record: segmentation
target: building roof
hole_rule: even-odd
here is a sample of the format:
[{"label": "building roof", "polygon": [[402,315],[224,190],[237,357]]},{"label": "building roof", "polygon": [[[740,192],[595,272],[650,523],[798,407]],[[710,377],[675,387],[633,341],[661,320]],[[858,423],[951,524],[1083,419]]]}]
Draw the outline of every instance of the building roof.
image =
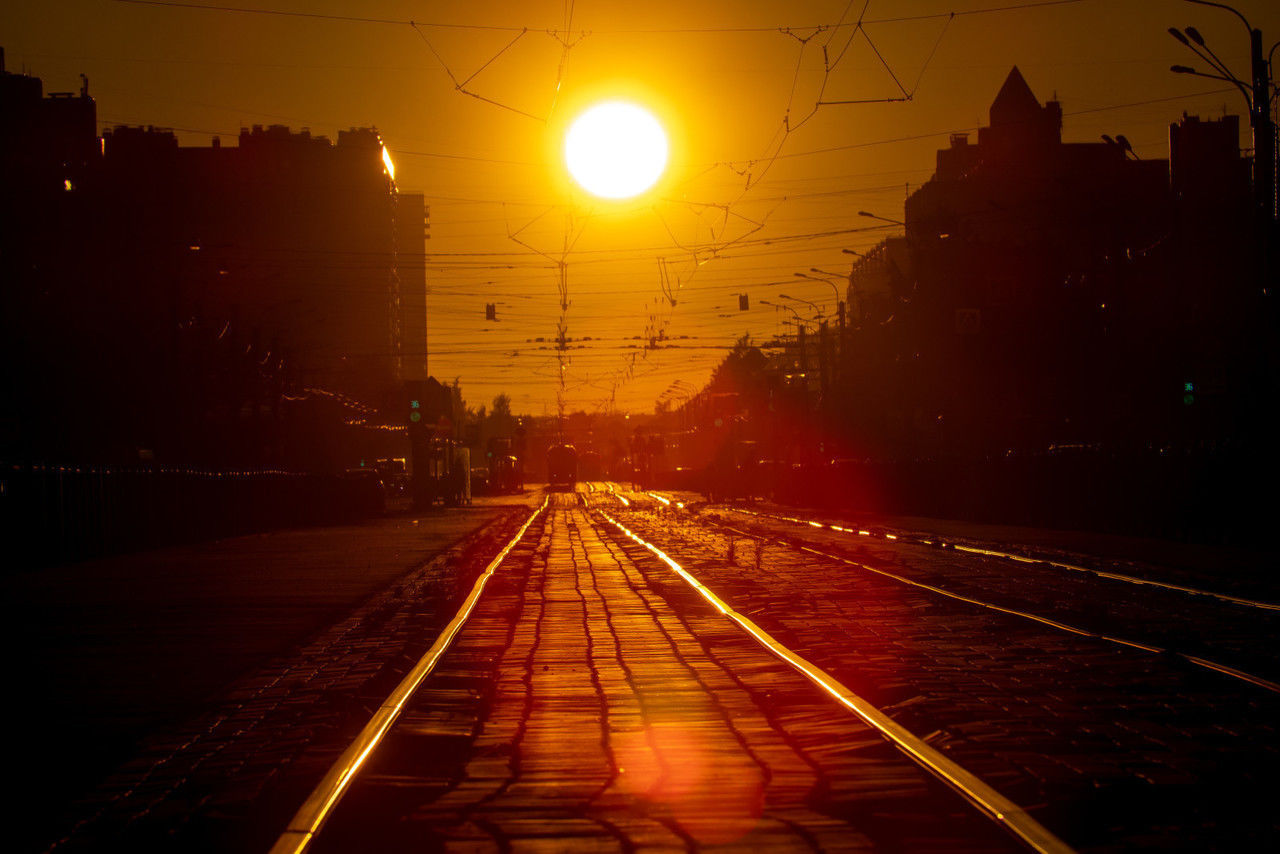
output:
[{"label": "building roof", "polygon": [[1041,105],[1018,69],[1015,65],[1010,72],[990,108],[990,123],[994,125],[1020,121],[1039,115],[1041,111]]}]

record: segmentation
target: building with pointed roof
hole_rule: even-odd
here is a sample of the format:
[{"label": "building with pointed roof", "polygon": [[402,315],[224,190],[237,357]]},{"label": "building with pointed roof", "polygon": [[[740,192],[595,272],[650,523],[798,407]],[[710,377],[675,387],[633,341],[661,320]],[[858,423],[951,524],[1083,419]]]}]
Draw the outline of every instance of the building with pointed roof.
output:
[{"label": "building with pointed roof", "polygon": [[1275,336],[1273,296],[1258,285],[1248,158],[1242,155],[1237,117],[1203,120],[1187,115],[1170,127],[1170,159],[1142,159],[1119,133],[1094,142],[1063,142],[1062,108],[1055,100],[1041,104],[1019,70],[1012,68],[991,105],[990,124],[972,135],[957,133],[937,156],[937,172],[905,201],[905,235],[890,237],[852,265],[848,294],[855,322],[844,343],[837,399],[844,443],[868,463],[862,471],[868,481],[892,484],[881,502],[898,502],[899,512],[1077,526],[1104,525],[1185,537],[1189,529],[1247,532],[1265,524],[1261,506],[1232,500],[1274,464]]},{"label": "building with pointed roof", "polygon": [[[975,144],[968,134],[953,134],[949,147],[938,152],[935,176],[908,197],[905,206],[905,242],[911,259],[912,281],[897,284],[897,297],[877,315],[862,318],[863,328],[878,327],[879,347],[895,351],[890,360],[904,372],[894,393],[903,392],[900,422],[916,420],[947,440],[955,453],[991,453],[1017,447],[1041,447],[1098,433],[1099,427],[1081,423],[1080,412],[1106,418],[1105,412],[1085,404],[1105,370],[1108,343],[1096,338],[1118,307],[1113,295],[1123,260],[1145,251],[1170,231],[1168,161],[1142,161],[1116,142],[1063,142],[1062,106],[1055,100],[1041,103],[1018,68],[1013,67],[990,106],[990,125],[979,130]],[[874,305],[874,301],[851,293],[851,305]]]}]

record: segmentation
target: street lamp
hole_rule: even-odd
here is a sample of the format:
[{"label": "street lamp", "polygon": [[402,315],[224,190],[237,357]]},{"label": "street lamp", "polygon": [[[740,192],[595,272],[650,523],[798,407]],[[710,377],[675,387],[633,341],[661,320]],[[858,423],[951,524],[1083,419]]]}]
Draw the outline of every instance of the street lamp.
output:
[{"label": "street lamp", "polygon": [[785,308],[791,311],[795,317],[795,321],[797,328],[797,340],[799,352],[799,361],[801,372],[807,371],[806,332],[806,326],[798,311],[794,307],[784,304],[775,303],[762,299],[758,303],[772,306],[776,308]]},{"label": "street lamp", "polygon": [[833,287],[837,303],[840,301],[840,289],[833,280],[840,280],[849,283],[852,277],[852,272],[843,274],[823,270],[819,268],[810,268],[810,273],[818,274],[821,278],[821,280],[826,282]]},{"label": "street lamp", "polygon": [[835,297],[835,305],[837,314],[841,319],[841,323],[843,318],[842,309],[842,301],[839,288],[831,278],[839,278],[847,281],[852,277],[831,273],[815,268],[810,268],[810,272],[820,274],[821,278],[803,273],[796,272],[792,275],[803,279],[822,282],[832,287]]},{"label": "street lamp", "polygon": [[1127,138],[1123,134],[1119,134],[1114,138],[1105,133],[1100,136],[1108,145],[1118,146],[1124,156],[1131,154],[1135,160],[1141,159],[1136,152]]},{"label": "street lamp", "polygon": [[785,294],[780,293],[778,298],[802,302],[812,307],[816,311],[816,316],[820,319],[823,315],[823,311],[820,305],[805,299],[793,297]]},{"label": "street lamp", "polygon": [[837,285],[828,278],[815,276],[800,272],[794,272],[793,276],[810,281],[821,282],[833,287],[836,294],[837,302],[839,299],[839,291]]},{"label": "street lamp", "polygon": [[[841,339],[843,343],[846,323],[845,316],[845,303],[841,296],[839,288],[831,278],[843,279],[847,284],[847,288],[852,292],[853,282],[853,273],[851,268],[849,275],[836,274],[816,268],[810,268],[810,272],[819,274],[829,278],[823,279],[832,286],[836,296],[836,307]],[[842,250],[851,254],[862,255],[851,250]]]},{"label": "street lamp", "polygon": [[848,274],[838,273],[833,272],[811,267],[809,272],[818,274],[822,276],[844,279],[844,278],[848,278]]},{"label": "street lamp", "polygon": [[[796,316],[796,329],[800,330],[801,337],[803,337],[805,329],[808,329],[808,323],[800,316],[800,312],[795,310],[795,306],[789,306],[784,302],[770,302],[767,300],[759,300],[761,306],[772,306],[776,309],[785,309]],[[787,297],[789,301],[791,297]],[[782,297],[782,294],[777,295]]]},{"label": "street lamp", "polygon": [[792,312],[795,316],[797,324],[802,326],[804,322],[801,318],[798,311],[794,307],[784,304],[772,302],[761,298],[758,303],[763,305],[767,305],[776,308],[784,308]]},{"label": "street lamp", "polygon": [[906,223],[902,221],[885,217],[866,211],[858,211],[858,215],[862,217],[875,219],[901,226],[906,227]]}]

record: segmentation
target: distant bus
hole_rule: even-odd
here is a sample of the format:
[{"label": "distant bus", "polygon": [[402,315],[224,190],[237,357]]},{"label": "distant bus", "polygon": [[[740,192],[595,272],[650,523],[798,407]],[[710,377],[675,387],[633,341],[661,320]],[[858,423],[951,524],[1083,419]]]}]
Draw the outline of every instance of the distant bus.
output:
[{"label": "distant bus", "polygon": [[547,453],[547,460],[548,482],[552,489],[565,489],[572,490],[577,483],[577,452],[573,445],[565,444],[558,444],[550,447]]}]

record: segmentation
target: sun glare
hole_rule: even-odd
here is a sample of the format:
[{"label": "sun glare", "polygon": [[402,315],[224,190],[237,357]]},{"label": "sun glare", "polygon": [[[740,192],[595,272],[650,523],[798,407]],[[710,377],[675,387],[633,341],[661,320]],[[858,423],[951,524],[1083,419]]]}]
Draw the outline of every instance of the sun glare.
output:
[{"label": "sun glare", "polygon": [[568,170],[578,184],[593,195],[610,199],[624,199],[638,195],[653,186],[665,169],[668,153],[667,137],[658,120],[648,111],[634,104],[622,101],[606,101],[589,108],[574,120],[565,137],[564,154]]},{"label": "sun glare", "polygon": [[395,177],[395,167],[387,149],[383,145],[382,150],[382,159],[388,176],[394,183]]}]

